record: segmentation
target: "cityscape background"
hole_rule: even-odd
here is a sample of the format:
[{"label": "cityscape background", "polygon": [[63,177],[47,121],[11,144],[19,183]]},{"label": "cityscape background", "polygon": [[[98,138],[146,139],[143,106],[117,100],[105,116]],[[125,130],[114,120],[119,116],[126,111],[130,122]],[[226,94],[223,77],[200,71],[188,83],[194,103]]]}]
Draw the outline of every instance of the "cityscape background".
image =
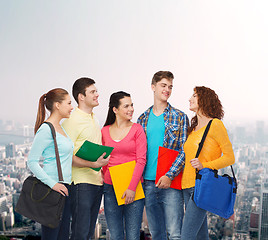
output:
[{"label": "cityscape background", "polygon": [[[133,1],[113,0],[78,0],[40,1],[26,0],[22,1],[8,0],[0,0],[0,84],[0,102],[1,106],[0,121],[0,235],[23,237],[39,234],[40,226],[14,213],[14,205],[17,201],[23,180],[28,176],[29,172],[26,166],[27,157],[33,137],[33,130],[39,97],[44,93],[55,87],[63,87],[70,92],[74,81],[83,75],[95,79],[100,95],[100,105],[94,110],[102,125],[107,114],[109,97],[115,91],[123,90],[131,93],[135,108],[134,121],[148,107],[152,104],[153,98],[150,83],[153,74],[160,70],[168,70],[174,73],[174,89],[169,103],[185,112],[191,118],[188,101],[195,86],[203,85],[214,89],[222,102],[225,112],[224,122],[232,141],[236,159],[234,167],[239,182],[235,214],[230,220],[224,220],[213,215],[209,216],[210,239],[268,239],[268,199],[267,165],[268,161],[268,127],[267,98],[268,29],[268,2],[264,0],[227,0],[223,1],[207,0],[137,0]],[[103,210],[101,208],[96,233],[100,238],[107,238]],[[146,220],[143,224],[143,229],[148,232]]]},{"label": "cityscape background", "polygon": [[[214,240],[219,239],[229,240],[234,239],[241,239],[246,240],[251,239],[258,240],[264,240],[268,239],[268,137],[267,124],[263,121],[257,121],[252,125],[247,125],[241,126],[231,125],[227,128],[229,136],[232,142],[235,154],[236,162],[233,166],[238,182],[238,189],[234,215],[228,220],[209,213],[208,220],[210,239]],[[23,181],[30,173],[26,164],[28,155],[33,137],[33,126],[29,125],[22,125],[14,120],[8,121],[0,120],[0,135],[1,139],[0,148],[0,237],[5,236],[11,239],[40,239],[40,225],[16,213],[14,209],[19,196]],[[109,239],[109,235],[102,205],[100,210],[95,233],[96,239]],[[151,239],[149,233],[146,217],[145,215],[142,228],[143,239]],[[226,168],[220,172],[231,174],[230,169]]]}]

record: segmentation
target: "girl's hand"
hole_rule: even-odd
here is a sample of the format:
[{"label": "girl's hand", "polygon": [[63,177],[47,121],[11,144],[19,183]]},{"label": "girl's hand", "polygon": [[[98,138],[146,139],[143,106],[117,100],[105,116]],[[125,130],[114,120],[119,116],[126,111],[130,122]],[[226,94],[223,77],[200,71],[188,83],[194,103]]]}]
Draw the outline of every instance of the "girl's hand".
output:
[{"label": "girl's hand", "polygon": [[190,162],[193,168],[200,170],[203,169],[203,165],[202,164],[199,160],[198,158],[193,158],[195,159],[190,160]]},{"label": "girl's hand", "polygon": [[54,190],[58,192],[64,196],[68,196],[68,190],[65,185],[60,183],[56,183],[52,188]]},{"label": "girl's hand", "polygon": [[127,198],[125,200],[125,204],[129,204],[133,202],[135,197],[135,191],[134,191],[127,189],[122,196],[122,200],[123,198]]}]

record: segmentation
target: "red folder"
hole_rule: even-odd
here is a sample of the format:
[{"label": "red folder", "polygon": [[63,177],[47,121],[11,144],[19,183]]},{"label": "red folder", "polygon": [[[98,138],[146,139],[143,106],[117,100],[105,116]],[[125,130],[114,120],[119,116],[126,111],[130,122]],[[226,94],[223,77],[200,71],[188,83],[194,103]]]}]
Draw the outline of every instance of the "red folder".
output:
[{"label": "red folder", "polygon": [[[161,177],[167,173],[175,160],[179,153],[178,151],[170,149],[163,147],[160,146],[159,148],[158,157],[157,169],[156,174],[156,178],[155,183],[157,183],[160,178]],[[170,187],[172,188],[181,190],[181,184],[182,174],[182,170],[179,175],[174,178],[172,182]]]}]

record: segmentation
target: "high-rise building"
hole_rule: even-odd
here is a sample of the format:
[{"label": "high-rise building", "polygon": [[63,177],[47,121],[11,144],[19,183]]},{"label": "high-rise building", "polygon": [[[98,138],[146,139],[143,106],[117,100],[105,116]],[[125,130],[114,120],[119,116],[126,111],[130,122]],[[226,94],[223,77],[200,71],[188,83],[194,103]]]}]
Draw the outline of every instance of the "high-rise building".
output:
[{"label": "high-rise building", "polygon": [[265,139],[264,123],[264,121],[257,121],[256,124],[256,142],[261,144],[264,143]]},{"label": "high-rise building", "polygon": [[6,158],[14,158],[15,156],[15,147],[14,143],[9,143],[11,144],[7,144],[6,147]]},{"label": "high-rise building", "polygon": [[244,143],[246,140],[246,131],[245,127],[236,127],[235,131],[236,135],[235,133],[236,137],[236,142],[240,143]]},{"label": "high-rise building", "polygon": [[259,240],[268,240],[268,184],[266,183],[262,185],[261,192],[260,205],[261,213],[260,211],[259,226]]}]

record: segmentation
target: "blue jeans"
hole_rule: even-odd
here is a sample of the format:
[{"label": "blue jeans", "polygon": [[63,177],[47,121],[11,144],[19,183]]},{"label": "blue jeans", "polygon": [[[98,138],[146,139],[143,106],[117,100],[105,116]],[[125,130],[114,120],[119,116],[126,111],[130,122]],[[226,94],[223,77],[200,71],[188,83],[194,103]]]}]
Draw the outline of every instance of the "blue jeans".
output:
[{"label": "blue jeans", "polygon": [[145,180],[144,183],[145,199],[145,203],[146,211],[149,227],[150,232],[153,240],[167,240],[165,239],[174,240],[181,239],[181,229],[184,212],[183,199],[183,195],[181,190],[171,188],[165,189],[160,189],[155,186],[155,181]]},{"label": "blue jeans", "polygon": [[70,222],[71,210],[70,188],[70,185],[67,184],[63,184],[67,187],[69,195],[65,199],[65,203],[61,221],[58,227],[56,228],[50,228],[43,225],[41,227],[42,231],[41,238],[43,240],[64,240],[69,239]]},{"label": "blue jeans", "polygon": [[207,219],[206,210],[200,208],[196,206],[195,202],[192,200],[192,196],[194,192],[194,188],[190,188],[186,189],[183,189],[183,195],[186,208],[182,229],[182,240],[207,240],[209,239],[208,234]]},{"label": "blue jeans", "polygon": [[94,238],[94,234],[96,222],[97,219],[103,192],[103,186],[99,186],[86,183],[81,183],[76,185],[72,184],[71,187],[71,195],[72,203],[71,201],[72,213],[72,221],[71,228],[72,232],[71,237],[72,240],[86,240]]},{"label": "blue jeans", "polygon": [[114,191],[113,186],[108,184],[104,184],[104,210],[107,223],[111,236],[111,240],[124,240],[126,235],[126,240],[140,240],[140,229],[142,220],[144,205],[144,199],[137,200],[130,204],[126,205],[122,205],[118,206],[116,198]]}]

